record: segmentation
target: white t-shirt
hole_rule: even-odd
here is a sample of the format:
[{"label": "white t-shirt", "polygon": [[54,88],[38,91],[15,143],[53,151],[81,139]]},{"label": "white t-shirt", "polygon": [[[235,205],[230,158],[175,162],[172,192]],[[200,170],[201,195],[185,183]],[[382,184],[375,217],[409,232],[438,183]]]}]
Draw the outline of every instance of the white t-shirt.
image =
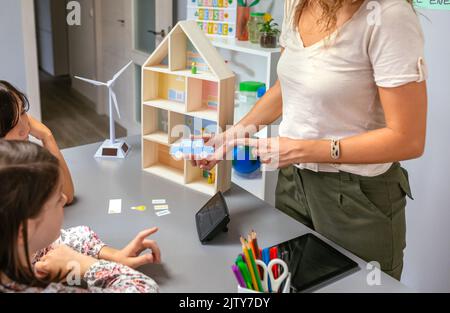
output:
[{"label": "white t-shirt", "polygon": [[[283,117],[280,127],[280,136],[295,139],[315,140],[326,139],[342,139],[385,127],[386,123],[377,87],[396,87],[412,82],[419,82],[426,79],[426,68],[424,60],[424,38],[418,18],[411,5],[405,0],[365,0],[354,16],[329,38],[305,48],[298,30],[294,23],[296,7],[301,0],[285,0],[285,14],[280,41],[285,50],[278,64],[278,74],[281,85],[283,101]],[[308,164],[297,164],[298,168],[331,172],[343,171],[364,176],[377,176],[387,171],[392,164]],[[407,103],[400,103],[397,105],[410,105]]]}]

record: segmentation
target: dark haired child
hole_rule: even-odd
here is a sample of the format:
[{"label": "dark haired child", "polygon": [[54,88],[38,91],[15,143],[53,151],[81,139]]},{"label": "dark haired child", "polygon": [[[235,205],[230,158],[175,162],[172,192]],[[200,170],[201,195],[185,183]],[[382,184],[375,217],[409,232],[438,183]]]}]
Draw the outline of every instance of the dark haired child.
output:
[{"label": "dark haired child", "polygon": [[44,147],[50,151],[59,161],[62,172],[63,180],[63,190],[67,198],[67,204],[73,203],[74,193],[74,187],[69,169],[51,132],[45,125],[36,120],[31,116],[27,112],[29,108],[29,103],[27,97],[8,82],[0,80],[0,139],[13,140],[18,140],[27,141],[30,135],[41,141]]},{"label": "dark haired child", "polygon": [[[47,150],[31,142],[0,140],[0,293],[21,292],[43,292],[47,293],[76,292],[124,292],[141,293],[158,292],[158,287],[152,279],[132,269],[146,264],[160,263],[161,259],[159,247],[155,241],[146,238],[158,231],[157,227],[140,232],[123,250],[116,250],[107,246],[88,227],[78,227],[61,231],[64,209],[67,199],[63,191],[63,182],[58,159]],[[150,249],[151,253],[141,254]]]}]

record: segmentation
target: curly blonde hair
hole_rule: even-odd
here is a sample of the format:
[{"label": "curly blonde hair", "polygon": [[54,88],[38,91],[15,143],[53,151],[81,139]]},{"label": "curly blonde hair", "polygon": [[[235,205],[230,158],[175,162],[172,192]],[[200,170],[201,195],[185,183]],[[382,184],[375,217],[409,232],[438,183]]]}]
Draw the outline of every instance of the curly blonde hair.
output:
[{"label": "curly blonde hair", "polygon": [[[335,28],[337,23],[337,12],[347,3],[351,3],[359,0],[301,0],[297,6],[296,11],[295,20],[294,18],[295,27],[299,24],[300,18],[305,8],[313,3],[317,4],[321,7],[322,11],[322,15],[318,21],[318,24],[323,26],[324,31],[332,32]],[[404,0],[406,1],[413,6],[413,0]]]}]

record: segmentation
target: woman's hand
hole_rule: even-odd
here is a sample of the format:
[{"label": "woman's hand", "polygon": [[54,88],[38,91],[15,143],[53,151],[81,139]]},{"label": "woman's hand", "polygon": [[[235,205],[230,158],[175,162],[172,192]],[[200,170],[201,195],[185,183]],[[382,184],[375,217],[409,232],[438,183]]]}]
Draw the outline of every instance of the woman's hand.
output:
[{"label": "woman's hand", "polygon": [[61,245],[50,251],[35,264],[35,273],[38,278],[43,279],[49,279],[52,281],[59,282],[66,279],[69,273],[79,270],[79,274],[82,278],[92,265],[98,261],[95,258],[81,254],[69,247],[64,245]]},{"label": "woman's hand", "polygon": [[[191,156],[191,163],[193,167],[198,167],[203,170],[207,170],[208,171],[214,168],[219,162],[223,160],[224,155],[222,150],[217,153],[217,150],[216,151],[215,155],[210,157],[210,158],[198,160]],[[223,149],[222,148],[225,143],[226,133],[220,133],[222,134],[217,134],[213,136],[204,136],[200,138],[192,137],[192,139],[203,139],[206,146],[210,146],[215,147],[215,149]]]},{"label": "woman's hand", "polygon": [[49,138],[52,137],[52,133],[50,129],[42,123],[33,118],[31,115],[28,115],[29,122],[30,126],[30,135],[44,142],[45,141]]},{"label": "woman's hand", "polygon": [[[146,238],[157,232],[159,228],[150,228],[152,229],[145,230],[139,233],[126,247],[121,250],[116,250],[109,247],[104,247],[99,254],[99,259],[104,259],[128,266],[134,269],[147,264],[157,264],[161,263],[161,253],[159,247],[155,241]],[[142,255],[141,254],[150,248],[151,253]]]},{"label": "woman's hand", "polygon": [[236,146],[246,146],[253,147],[253,157],[259,157],[262,163],[267,165],[265,169],[274,169],[284,168],[293,164],[301,163],[302,153],[302,141],[283,137],[278,137],[261,139],[241,138],[226,141],[226,134],[222,134],[218,136],[203,138],[208,146],[215,146],[216,149],[214,155],[202,160],[192,160],[192,165],[206,170],[210,170],[222,160],[233,157],[231,153]]},{"label": "woman's hand", "polygon": [[293,164],[302,163],[302,140],[296,140],[284,137],[273,137],[275,138],[255,139],[237,139],[228,145],[230,146],[246,146],[253,147],[253,157],[259,157],[262,164],[267,164],[267,168],[273,169],[273,170],[287,167]]}]

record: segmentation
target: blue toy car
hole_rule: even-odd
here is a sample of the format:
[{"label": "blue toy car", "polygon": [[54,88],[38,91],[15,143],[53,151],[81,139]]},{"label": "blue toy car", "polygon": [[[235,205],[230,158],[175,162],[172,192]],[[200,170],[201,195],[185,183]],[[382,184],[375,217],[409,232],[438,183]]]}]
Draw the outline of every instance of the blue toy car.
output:
[{"label": "blue toy car", "polygon": [[192,140],[188,139],[184,139],[180,143],[172,145],[170,149],[170,153],[174,159],[180,160],[189,158],[191,156],[197,159],[206,159],[210,156],[214,154],[214,147],[210,146],[206,146],[204,140],[200,139],[196,139]]}]

